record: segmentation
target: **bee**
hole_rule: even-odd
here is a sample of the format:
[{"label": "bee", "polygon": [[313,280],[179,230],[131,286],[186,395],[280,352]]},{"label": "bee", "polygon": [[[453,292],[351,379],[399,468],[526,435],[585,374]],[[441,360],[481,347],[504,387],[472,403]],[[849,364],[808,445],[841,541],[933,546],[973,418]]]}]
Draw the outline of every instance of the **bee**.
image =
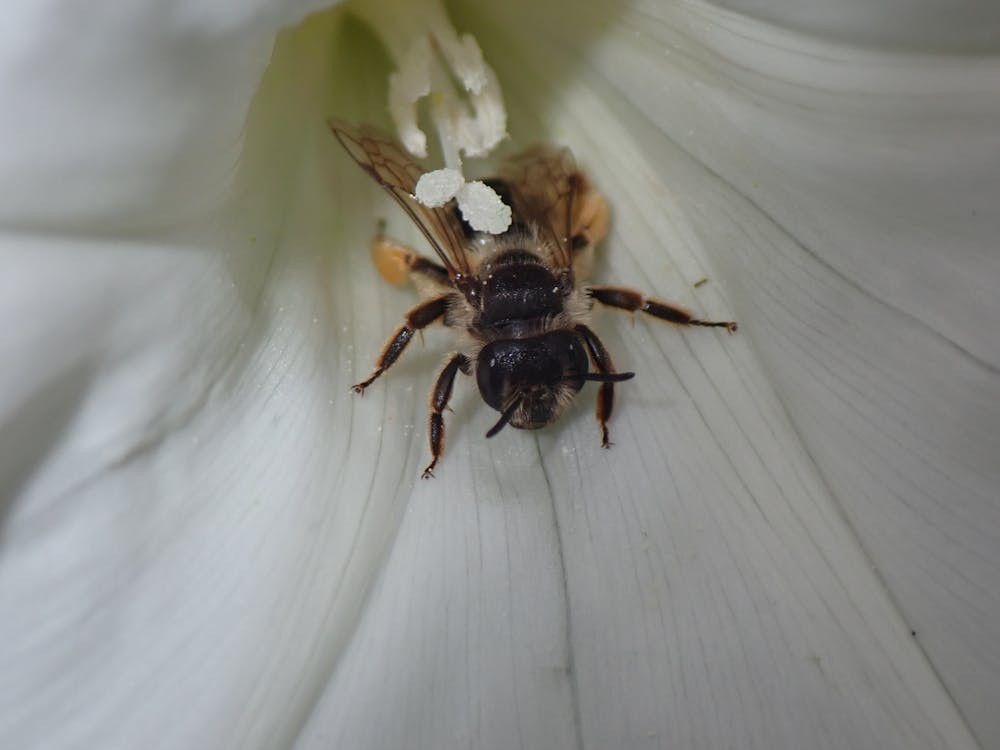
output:
[{"label": "bee", "polygon": [[507,425],[520,429],[538,429],[556,421],[587,382],[598,382],[596,414],[603,448],[611,446],[607,424],[613,409],[615,384],[635,377],[633,372],[617,372],[607,349],[588,324],[594,303],[630,312],[639,311],[680,326],[722,327],[733,333],[737,323],[701,320],[683,307],[649,298],[630,288],[582,284],[588,276],[595,249],[608,232],[608,204],[576,166],[569,149],[540,145],[504,161],[498,176],[485,181],[512,210],[512,224],[498,236],[476,231],[462,217],[453,200],[438,209],[424,206],[414,198],[416,182],[426,170],[392,137],[368,125],[356,126],[333,118],[328,124],[351,158],[398,202],[435,251],[437,263],[385,237],[380,230],[373,243],[373,258],[383,278],[397,285],[412,279],[424,300],[408,311],[382,350],[371,376],[352,387],[360,395],[395,363],[417,332],[438,321],[458,333],[458,345],[439,373],[430,395],[429,436],[431,459],[421,476],[431,478],[445,447],[444,417],[458,373],[474,376],[482,399],[501,416],[485,436],[491,438]]}]

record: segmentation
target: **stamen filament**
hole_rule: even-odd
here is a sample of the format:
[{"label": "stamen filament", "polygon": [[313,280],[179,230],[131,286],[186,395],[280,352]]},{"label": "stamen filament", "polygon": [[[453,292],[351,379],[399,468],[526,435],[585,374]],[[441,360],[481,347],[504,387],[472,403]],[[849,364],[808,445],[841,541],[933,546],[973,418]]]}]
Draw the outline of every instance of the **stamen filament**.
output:
[{"label": "stamen filament", "polygon": [[[427,156],[427,136],[420,128],[418,120],[418,102],[429,99],[429,113],[440,143],[445,168],[458,173],[463,182],[450,197],[457,197],[459,208],[470,225],[478,230],[498,234],[509,228],[511,211],[494,191],[483,183],[464,183],[461,158],[487,156],[506,135],[506,112],[497,76],[485,61],[476,40],[469,34],[460,36],[452,25],[440,0],[366,0],[352,7],[383,40],[397,65],[397,71],[390,75],[388,107],[403,146],[417,158]],[[439,177],[434,188],[418,184],[417,199],[423,194],[440,202]],[[432,207],[441,203],[424,203]]]}]

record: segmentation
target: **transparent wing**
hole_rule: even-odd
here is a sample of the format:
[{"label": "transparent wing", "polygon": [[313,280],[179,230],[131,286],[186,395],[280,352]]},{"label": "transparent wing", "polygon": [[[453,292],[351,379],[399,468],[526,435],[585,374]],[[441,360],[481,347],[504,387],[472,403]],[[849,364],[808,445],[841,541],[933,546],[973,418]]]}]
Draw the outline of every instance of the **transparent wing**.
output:
[{"label": "transparent wing", "polygon": [[450,204],[440,208],[429,208],[417,202],[413,195],[417,180],[427,170],[414,159],[394,137],[368,125],[357,126],[332,117],[328,122],[334,135],[353,159],[395,198],[426,237],[452,278],[458,273],[468,274],[470,270],[463,229]]},{"label": "transparent wing", "polygon": [[536,146],[505,161],[500,176],[510,187],[513,212],[522,220],[533,223],[538,227],[543,239],[548,239],[554,247],[554,261],[559,267],[570,268],[572,264],[572,224],[575,201],[584,181],[577,169],[572,153],[568,149],[549,146]]}]

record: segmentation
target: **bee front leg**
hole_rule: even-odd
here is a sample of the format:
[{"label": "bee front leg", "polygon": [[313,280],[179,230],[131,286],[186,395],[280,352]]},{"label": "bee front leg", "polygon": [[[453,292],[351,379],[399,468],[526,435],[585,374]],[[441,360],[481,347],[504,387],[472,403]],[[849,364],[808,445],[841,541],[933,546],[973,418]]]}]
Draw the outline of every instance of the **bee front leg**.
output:
[{"label": "bee front leg", "polygon": [[665,302],[647,298],[635,290],[621,287],[594,286],[589,289],[589,296],[604,305],[631,312],[640,311],[662,320],[679,325],[686,325],[710,327],[725,327],[731,334],[737,330],[737,323],[732,321],[706,321],[696,318],[693,313],[680,306]]},{"label": "bee front leg", "polygon": [[404,325],[399,327],[385,346],[376,363],[376,367],[371,376],[365,380],[352,386],[352,390],[359,394],[363,394],[364,390],[396,361],[411,340],[415,331],[421,330],[444,317],[451,294],[447,294],[426,301],[411,309],[406,315]]},{"label": "bee front leg", "polygon": [[[610,356],[603,344],[594,332],[588,327],[584,325],[578,325],[575,329],[582,337],[596,370],[602,374],[614,373],[615,369]],[[607,425],[612,412],[614,401],[614,382],[605,382],[600,385],[597,399],[596,416],[602,430],[602,447],[607,448],[611,446]]]},{"label": "bee front leg", "polygon": [[467,374],[470,372],[470,361],[465,355],[458,353],[451,358],[441,372],[435,383],[430,400],[431,411],[429,421],[429,437],[432,460],[422,473],[422,479],[432,478],[434,468],[443,452],[445,436],[443,413],[451,398],[455,379],[459,370]]}]

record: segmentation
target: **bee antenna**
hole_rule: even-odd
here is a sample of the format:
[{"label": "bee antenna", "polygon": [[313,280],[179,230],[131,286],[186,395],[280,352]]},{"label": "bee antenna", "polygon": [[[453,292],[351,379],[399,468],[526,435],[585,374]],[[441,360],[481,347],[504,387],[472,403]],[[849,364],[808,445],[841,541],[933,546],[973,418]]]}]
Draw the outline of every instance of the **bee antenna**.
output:
[{"label": "bee antenna", "polygon": [[585,381],[600,382],[604,383],[611,382],[621,382],[631,379],[635,376],[635,372],[613,373],[588,373],[583,374],[566,378],[568,380],[572,380],[581,379]]},{"label": "bee antenna", "polygon": [[508,424],[514,413],[521,406],[521,397],[517,397],[509,407],[503,411],[500,418],[496,424],[486,433],[486,437],[490,438],[494,436],[498,433]]}]

